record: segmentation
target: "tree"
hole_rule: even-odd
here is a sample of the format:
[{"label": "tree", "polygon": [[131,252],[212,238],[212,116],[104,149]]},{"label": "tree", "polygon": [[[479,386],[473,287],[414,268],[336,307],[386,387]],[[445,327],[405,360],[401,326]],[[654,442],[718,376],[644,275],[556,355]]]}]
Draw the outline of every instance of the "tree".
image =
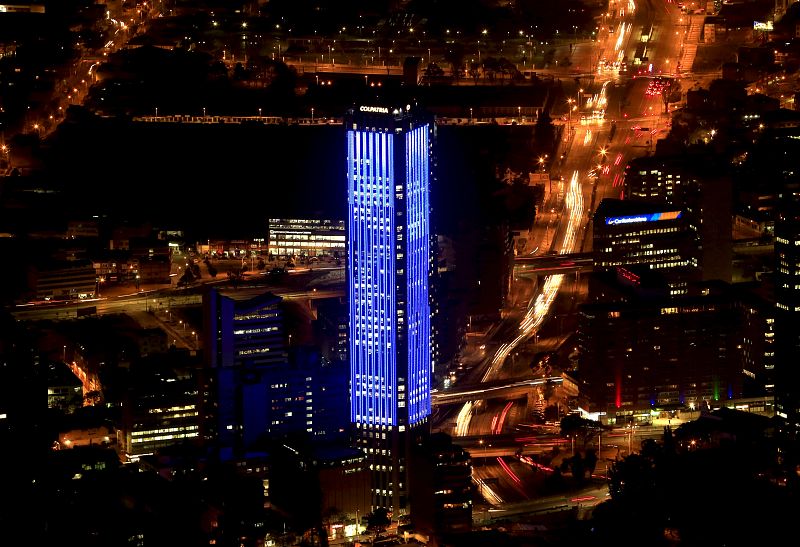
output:
[{"label": "tree", "polygon": [[263,258],[259,258],[256,267],[259,270],[263,270],[266,266],[265,262],[264,262]]},{"label": "tree", "polygon": [[477,85],[478,78],[480,77],[480,64],[476,62],[471,62],[469,72],[475,83]]},{"label": "tree", "polygon": [[499,61],[495,58],[490,56],[485,58],[483,62],[483,69],[484,73],[489,80],[494,80],[495,75],[500,69]]},{"label": "tree", "polygon": [[464,46],[460,43],[455,43],[450,45],[444,55],[444,59],[450,64],[453,77],[458,80],[462,75],[462,68],[464,64]]},{"label": "tree", "polygon": [[592,449],[588,449],[584,458],[584,464],[590,476],[595,472],[596,466],[598,462],[598,458],[596,452]]},{"label": "tree", "polygon": [[388,509],[380,507],[367,515],[368,526],[367,527],[369,530],[382,531],[391,523],[388,514]]},{"label": "tree", "polygon": [[551,116],[544,110],[537,118],[534,130],[534,142],[544,144],[553,142],[555,134],[555,127],[552,122]]},{"label": "tree", "polygon": [[435,63],[429,63],[425,69],[425,76],[428,80],[441,77],[444,75],[444,70]]},{"label": "tree", "polygon": [[581,456],[577,451],[575,455],[569,458],[565,458],[562,462],[561,467],[562,472],[569,470],[576,482],[580,483],[584,481],[584,476],[586,471],[586,467],[584,459]]},{"label": "tree", "polygon": [[190,268],[187,267],[184,272],[181,276],[178,281],[178,286],[182,286],[187,285],[191,283],[196,279]]}]

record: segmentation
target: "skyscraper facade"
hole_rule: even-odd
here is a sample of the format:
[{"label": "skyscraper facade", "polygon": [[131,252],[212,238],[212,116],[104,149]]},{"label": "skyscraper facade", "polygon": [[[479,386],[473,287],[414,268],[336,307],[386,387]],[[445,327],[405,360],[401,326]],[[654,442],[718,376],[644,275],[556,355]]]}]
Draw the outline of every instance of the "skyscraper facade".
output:
[{"label": "skyscraper facade", "polygon": [[800,203],[789,201],[783,205],[775,223],[775,242],[774,247],[776,258],[774,285],[776,304],[775,329],[775,401],[776,413],[784,422],[784,431],[790,439],[796,439],[800,433],[800,394],[798,390],[800,379],[800,331],[797,326],[800,319],[800,233]]},{"label": "skyscraper facade", "polygon": [[429,192],[432,175],[432,150],[435,130],[432,119],[416,107],[359,106],[350,111],[346,119],[348,216],[348,236],[349,340],[351,395],[350,412],[357,443],[367,456],[372,474],[372,506],[403,512],[409,507],[408,454],[413,439],[429,430],[432,335],[429,286],[433,263],[431,248]]},{"label": "skyscraper facade", "polygon": [[224,460],[243,456],[259,437],[276,426],[267,395],[269,390],[284,389],[283,376],[275,372],[286,369],[288,360],[284,330],[283,310],[280,305],[281,298],[268,292],[253,298],[242,299],[235,293],[226,294],[214,288],[204,295],[204,339],[205,357],[214,385],[214,410],[209,429],[216,438],[220,457]]}]

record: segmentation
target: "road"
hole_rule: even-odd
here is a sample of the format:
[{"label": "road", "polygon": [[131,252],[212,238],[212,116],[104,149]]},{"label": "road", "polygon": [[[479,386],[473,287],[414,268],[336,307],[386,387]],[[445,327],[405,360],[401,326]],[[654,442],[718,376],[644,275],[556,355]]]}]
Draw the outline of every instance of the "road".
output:
[{"label": "road", "polygon": [[[55,320],[71,319],[78,316],[79,310],[94,308],[92,315],[141,312],[154,312],[189,306],[196,306],[202,303],[202,295],[201,288],[191,290],[169,289],[147,293],[136,293],[109,298],[88,299],[78,303],[31,305],[16,306],[11,312],[15,319],[22,321]],[[303,290],[297,290],[284,287],[261,286],[241,287],[235,291],[238,298],[251,298],[269,291],[284,299],[309,300],[342,297],[346,292],[344,288],[334,288]]]},{"label": "road", "polygon": [[[609,8],[610,17],[604,19],[598,40],[590,46],[581,45],[575,53],[579,64],[591,64],[588,77],[578,77],[573,85],[564,85],[568,98],[565,104],[554,107],[552,115],[562,127],[562,149],[549,167],[552,182],[546,197],[545,213],[536,224],[533,240],[534,256],[551,251],[560,254],[591,252],[591,214],[605,197],[622,197],[624,169],[630,160],[653,150],[655,141],[669,131],[669,122],[661,95],[647,92],[652,80],[656,76],[684,77],[690,66],[678,66],[687,60],[687,39],[692,22],[667,0],[611,0]],[[502,336],[494,335],[493,340],[499,347],[487,346],[487,357],[471,373],[487,383],[502,376],[508,356],[536,336],[552,312],[552,306],[559,292],[572,284],[563,283],[570,275],[546,275],[539,283],[536,297],[513,329],[506,324]],[[497,417],[503,414],[495,404],[470,401],[459,408],[452,430],[455,436],[489,436],[503,432],[503,424],[498,428]],[[506,467],[512,459],[498,455],[498,466],[477,474],[476,480],[481,480],[487,502],[496,505],[509,502],[519,487]],[[632,61],[644,34],[647,38],[647,63],[629,67],[628,73],[620,73],[618,61]],[[510,407],[503,407],[508,415],[520,407],[512,401]],[[604,445],[601,454],[605,458],[609,447]],[[452,420],[452,416],[440,412],[445,419]],[[491,479],[498,482],[487,490]],[[697,39],[693,30],[691,40]]]}]

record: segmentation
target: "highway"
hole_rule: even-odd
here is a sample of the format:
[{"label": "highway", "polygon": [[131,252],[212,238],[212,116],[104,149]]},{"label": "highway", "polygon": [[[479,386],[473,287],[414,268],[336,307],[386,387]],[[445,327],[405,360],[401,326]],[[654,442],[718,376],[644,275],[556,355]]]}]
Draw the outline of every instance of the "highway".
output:
[{"label": "highway", "polygon": [[[20,305],[10,310],[15,319],[22,321],[53,320],[73,319],[79,316],[83,309],[91,315],[156,311],[163,311],[175,308],[200,305],[202,301],[202,293],[199,286],[197,289],[167,289],[145,293],[135,293],[108,298],[104,297],[75,302]],[[262,286],[241,287],[235,291],[237,299],[251,298],[269,291],[282,298],[296,300],[310,300],[343,297],[347,293],[344,288],[297,290],[281,287]]]},{"label": "highway", "polygon": [[[565,255],[591,252],[592,213],[604,197],[623,197],[624,170],[630,160],[653,150],[655,141],[670,130],[661,95],[648,92],[656,76],[689,77],[690,66],[679,66],[686,58],[689,17],[681,14],[677,6],[665,0],[612,0],[609,4],[610,17],[605,20],[597,43],[579,48],[580,64],[593,63],[592,78],[578,80],[568,94],[567,104],[554,107],[552,115],[562,127],[562,152],[549,167],[552,183],[548,191],[541,221],[537,220],[532,246],[537,251],[520,264],[551,269],[562,267],[569,273],[587,264],[565,264]],[[549,316],[558,293],[570,285],[564,281],[574,277],[555,272],[541,279],[535,297],[511,334],[491,338],[500,345],[476,367],[471,381],[488,383],[487,388],[472,385],[466,390],[477,397],[460,407],[451,430],[455,437],[474,436],[492,438],[514,422],[505,418],[513,414],[515,406],[498,408],[498,404],[480,401],[497,389],[508,356],[535,336]],[[507,466],[515,460],[506,457],[506,447],[492,442],[498,463],[475,474],[487,502],[493,505],[508,504],[518,497],[520,471]],[[634,57],[642,42],[643,34],[647,35],[647,61],[633,66]],[[556,254],[543,262],[536,261],[549,250]],[[628,61],[628,72],[619,73],[622,60]],[[437,393],[438,402],[447,400]],[[443,418],[451,419],[447,413],[440,413]]]},{"label": "highway", "polygon": [[496,382],[492,386],[490,382],[475,386],[465,386],[461,385],[457,388],[448,390],[444,392],[436,392],[432,394],[432,406],[476,400],[473,398],[485,399],[502,397],[507,399],[524,395],[533,387],[540,386],[547,384],[560,385],[565,380],[561,377],[548,377],[546,378],[533,378]]}]

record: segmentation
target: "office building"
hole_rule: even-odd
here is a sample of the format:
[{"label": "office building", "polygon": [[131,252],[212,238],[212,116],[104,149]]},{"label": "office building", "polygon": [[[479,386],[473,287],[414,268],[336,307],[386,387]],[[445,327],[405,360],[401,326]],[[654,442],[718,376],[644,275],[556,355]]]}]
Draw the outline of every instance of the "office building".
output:
[{"label": "office building", "polygon": [[669,284],[671,294],[685,294],[687,283],[699,279],[696,233],[691,228],[683,211],[668,205],[629,200],[607,199],[602,200],[594,215],[593,238],[594,270],[601,272],[613,271],[620,267],[642,265],[661,274]]},{"label": "office building", "polygon": [[736,348],[741,360],[741,365],[744,376],[744,397],[774,396],[775,386],[775,334],[776,308],[774,301],[753,293],[742,290],[734,302],[737,314],[741,322]]},{"label": "office building", "polygon": [[409,106],[359,106],[349,112],[345,120],[347,150],[348,246],[347,268],[349,296],[349,343],[351,395],[350,418],[354,425],[357,444],[366,454],[372,471],[372,507],[385,507],[398,516],[409,509],[409,450],[414,438],[429,431],[431,366],[431,312],[429,286],[434,257],[431,245],[429,200],[435,127],[431,118],[416,107]]},{"label": "office building", "polygon": [[296,337],[290,352],[288,346],[289,334],[286,330],[287,316],[291,316],[292,308],[282,303],[280,298],[269,293],[252,298],[240,298],[235,291],[223,292],[213,289],[205,298],[207,354],[208,366],[214,385],[212,399],[218,402],[213,430],[224,458],[244,458],[260,439],[280,439],[299,434],[317,440],[325,441],[346,439],[348,433],[349,413],[347,408],[349,373],[346,361],[328,359],[315,347],[298,347]]},{"label": "office building", "polygon": [[715,405],[731,399],[769,396],[771,387],[773,322],[768,303],[755,296],[720,282],[705,282],[690,286],[688,295],[669,295],[665,292],[652,292],[640,286],[637,274],[626,270],[619,277],[617,299],[611,301],[583,304],[580,309],[578,337],[580,352],[579,366],[582,392],[588,396],[592,410],[607,412],[610,417],[624,415],[636,410],[677,408],[698,409],[704,404]]},{"label": "office building", "polygon": [[97,282],[95,270],[91,262],[82,260],[74,261],[52,261],[28,266],[28,298],[35,300],[74,300],[95,297]]},{"label": "office building", "polygon": [[415,530],[420,531],[434,537],[434,545],[441,544],[438,540],[444,536],[471,531],[472,522],[472,469],[470,454],[460,446],[453,443],[451,437],[444,433],[435,433],[416,447],[414,458],[415,475],[419,474],[420,490],[416,490],[417,494],[414,513],[412,515],[412,524]]},{"label": "office building", "polygon": [[776,261],[774,279],[774,285],[776,304],[775,329],[775,403],[777,415],[785,421],[785,432],[794,439],[800,431],[800,393],[797,388],[800,383],[800,316],[800,204],[793,202],[784,204],[775,222],[775,251]]},{"label": "office building", "polygon": [[126,382],[127,389],[123,399],[121,418],[117,428],[117,441],[121,453],[126,460],[135,461],[145,455],[151,455],[162,449],[200,441],[203,416],[198,371],[189,368],[179,369],[171,367],[162,356],[155,359],[145,360],[133,367]]},{"label": "office building", "polygon": [[625,195],[627,199],[667,205],[683,212],[688,229],[696,236],[697,257],[701,280],[732,281],[732,224],[733,210],[732,183],[729,177],[719,174],[724,172],[723,168],[704,158],[704,163],[688,159],[684,156],[647,156],[635,159],[626,167],[625,182]]},{"label": "office building", "polygon": [[268,292],[252,298],[238,300],[235,293],[227,294],[212,288],[203,298],[204,314],[204,353],[215,384],[214,391],[217,403],[215,421],[216,438],[222,459],[242,456],[268,428],[270,420],[269,406],[265,396],[268,386],[283,383],[270,377],[272,366],[286,366],[287,358],[281,298]]},{"label": "office building", "polygon": [[344,256],[345,250],[345,230],[344,221],[338,220],[312,219],[269,219],[268,230],[268,253],[279,258],[296,256],[317,257],[322,256],[337,257]]}]

